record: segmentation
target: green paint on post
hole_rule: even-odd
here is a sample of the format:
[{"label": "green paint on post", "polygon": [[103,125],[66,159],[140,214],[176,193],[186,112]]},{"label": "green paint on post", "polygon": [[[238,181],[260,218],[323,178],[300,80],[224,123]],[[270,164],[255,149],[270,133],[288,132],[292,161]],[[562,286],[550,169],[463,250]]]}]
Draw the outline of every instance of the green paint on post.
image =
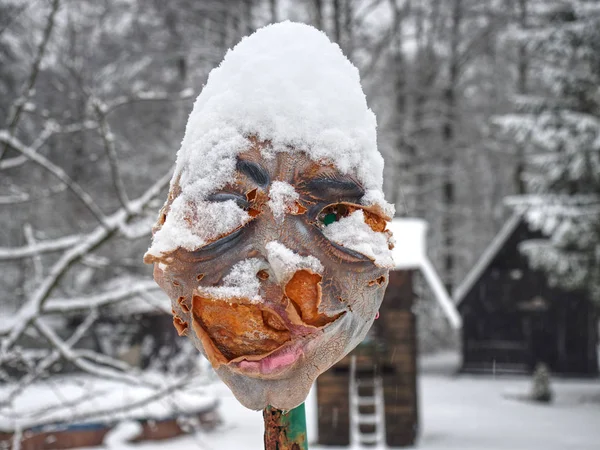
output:
[{"label": "green paint on post", "polygon": [[287,413],[269,406],[263,411],[263,415],[265,424],[265,433],[264,438],[265,450],[308,450],[306,431],[306,423],[305,408],[304,403]]},{"label": "green paint on post", "polygon": [[[293,441],[300,440],[300,439],[306,444],[306,424],[305,407],[304,402],[300,405],[286,414],[283,415],[285,421],[287,418],[288,434]],[[306,445],[300,448],[307,448]]]}]

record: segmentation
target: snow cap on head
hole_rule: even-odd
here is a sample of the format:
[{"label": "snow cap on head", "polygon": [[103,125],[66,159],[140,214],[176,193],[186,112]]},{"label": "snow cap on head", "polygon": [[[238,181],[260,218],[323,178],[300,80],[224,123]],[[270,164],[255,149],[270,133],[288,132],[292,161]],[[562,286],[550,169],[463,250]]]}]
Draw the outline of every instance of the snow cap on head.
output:
[{"label": "snow cap on head", "polygon": [[[355,174],[367,189],[382,189],[383,160],[377,149],[375,115],[368,107],[360,82],[358,70],[343,54],[339,46],[331,42],[325,34],[311,26],[290,21],[266,26],[245,38],[227,53],[221,64],[211,72],[206,85],[196,101],[188,122],[178,161],[178,172],[184,170],[195,178],[203,176],[196,170],[199,165],[206,167],[205,151],[220,141],[232,139],[235,134],[256,135],[262,140],[270,140],[275,150],[287,150],[289,146],[305,151],[315,160],[327,158],[342,172]],[[245,146],[236,149],[241,152]]]},{"label": "snow cap on head", "polygon": [[[198,97],[188,120],[184,138],[179,152],[173,180],[177,180],[182,194],[172,203],[170,217],[176,217],[177,211],[191,202],[196,204],[218,189],[234,179],[236,156],[248,148],[247,137],[253,135],[270,142],[271,148],[263,152],[304,151],[313,160],[333,164],[339,171],[355,176],[364,186],[366,193],[361,202],[366,205],[378,204],[388,216],[393,216],[393,206],[386,203],[382,193],[383,171],[383,159],[377,149],[375,115],[368,107],[360,82],[358,70],[343,54],[339,46],[331,42],[325,34],[311,26],[287,21],[267,26],[245,38],[227,53],[220,66],[211,71],[206,85]],[[169,224],[169,216],[162,229],[155,234],[153,247],[158,244],[166,228],[172,236],[176,224]],[[162,252],[176,243],[170,236],[171,245],[161,247]]]}]

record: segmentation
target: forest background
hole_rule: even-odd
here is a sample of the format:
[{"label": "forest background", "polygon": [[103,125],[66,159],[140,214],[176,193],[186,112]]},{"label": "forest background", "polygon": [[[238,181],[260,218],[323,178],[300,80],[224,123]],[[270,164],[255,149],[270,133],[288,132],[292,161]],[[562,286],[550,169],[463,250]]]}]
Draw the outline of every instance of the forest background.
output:
[{"label": "forest background", "polygon": [[[377,115],[379,148],[385,159],[385,192],[400,216],[421,217],[429,223],[428,252],[452,293],[509,215],[521,211],[550,238],[524,247],[534,265],[548,269],[557,283],[590,290],[597,301],[600,297],[600,3],[596,1],[512,0],[143,0],[0,0],[0,323],[0,379],[13,380],[15,368],[30,375],[23,383],[46,375],[61,360],[88,372],[117,379],[129,377],[126,362],[78,345],[111,308],[138,295],[155,309],[170,312],[159,299],[150,270],[140,260],[149,243],[151,227],[165,194],[188,114],[210,71],[239,39],[261,26],[286,19],[308,23],[326,32],[360,70],[368,103]],[[422,349],[434,348],[447,341],[448,327],[425,289],[419,291],[420,330],[428,336]],[[65,327],[61,319],[75,313],[78,319]]]}]

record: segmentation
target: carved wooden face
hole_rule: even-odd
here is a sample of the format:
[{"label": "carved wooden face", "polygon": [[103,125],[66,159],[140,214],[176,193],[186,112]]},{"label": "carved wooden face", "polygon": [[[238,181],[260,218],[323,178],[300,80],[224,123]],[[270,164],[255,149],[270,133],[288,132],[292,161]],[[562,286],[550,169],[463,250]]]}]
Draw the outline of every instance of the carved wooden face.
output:
[{"label": "carved wooden face", "polygon": [[[262,155],[263,144],[251,139],[250,148],[238,155],[235,181],[206,198],[212,202],[232,201],[248,212],[250,220],[197,250],[191,251],[180,248],[163,258],[146,257],[146,261],[155,263],[154,278],[172,300],[175,325],[181,335],[187,335],[210,361],[220,377],[230,388],[241,403],[251,409],[262,409],[269,405],[282,409],[292,409],[304,401],[314,380],[356,346],[364,338],[379,309],[388,280],[388,269],[377,265],[366,255],[328,239],[327,227],[358,210],[362,210],[364,219],[374,233],[384,233],[386,246],[385,220],[375,208],[359,205],[364,190],[357,180],[341,173],[330,165],[316,163],[300,151]],[[172,202],[180,194],[178,184],[174,183],[157,227],[161,226]],[[184,218],[193,223],[194,217]]]}]

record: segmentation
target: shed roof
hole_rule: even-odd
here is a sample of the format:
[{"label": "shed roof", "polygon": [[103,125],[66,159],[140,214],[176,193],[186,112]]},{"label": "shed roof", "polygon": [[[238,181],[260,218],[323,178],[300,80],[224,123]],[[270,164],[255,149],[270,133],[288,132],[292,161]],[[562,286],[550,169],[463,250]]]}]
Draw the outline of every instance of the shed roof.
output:
[{"label": "shed roof", "polygon": [[388,227],[393,234],[395,241],[395,246],[392,252],[395,265],[395,270],[412,269],[420,270],[424,277],[426,282],[433,292],[435,298],[442,308],[453,327],[459,328],[463,322],[457,310],[434,267],[427,256],[426,251],[426,244],[427,224],[424,220],[415,218],[395,218],[390,223]]},{"label": "shed roof", "polygon": [[404,269],[416,269],[420,268],[422,262],[426,257],[426,242],[427,224],[424,220],[413,218],[395,218],[389,223],[388,227],[393,234],[395,241],[395,246],[392,251],[392,255],[395,265],[395,270]]},{"label": "shed roof", "polygon": [[455,305],[458,307],[480,278],[486,269],[488,268],[496,254],[500,251],[504,244],[513,233],[521,221],[521,215],[515,213],[503,226],[482,254],[477,262],[469,272],[461,284],[456,288],[453,298]]}]

